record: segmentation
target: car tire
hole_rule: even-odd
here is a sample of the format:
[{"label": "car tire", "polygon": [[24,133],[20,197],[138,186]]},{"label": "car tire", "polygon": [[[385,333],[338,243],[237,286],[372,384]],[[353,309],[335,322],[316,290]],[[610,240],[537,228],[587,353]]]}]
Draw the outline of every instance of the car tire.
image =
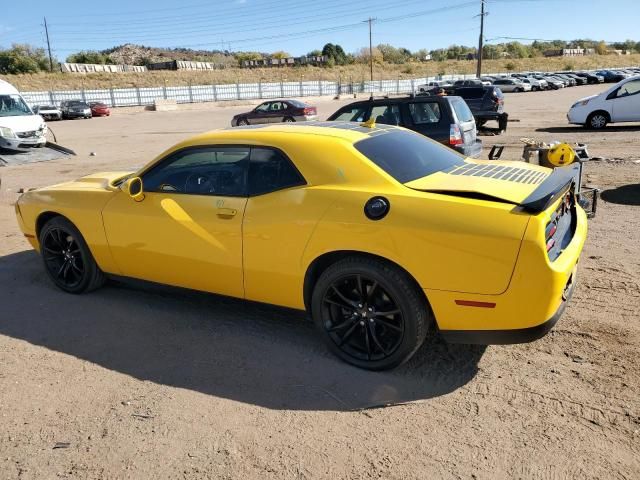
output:
[{"label": "car tire", "polygon": [[532,89],[532,91],[538,91],[539,89],[539,87],[535,86],[533,86]]},{"label": "car tire", "polygon": [[292,117],[285,117],[283,120],[283,122],[287,123],[291,123],[295,122],[295,119]]},{"label": "car tire", "polygon": [[249,125],[248,120],[244,118],[238,119],[237,126],[244,126]]},{"label": "car tire", "polygon": [[408,274],[395,265],[380,259],[355,256],[342,259],[328,267],[320,276],[313,289],[311,303],[311,315],[329,349],[344,361],[360,368],[371,370],[383,370],[393,368],[407,361],[423,343],[430,327],[434,322],[430,308],[422,292]]},{"label": "car tire", "polygon": [[39,234],[40,251],[46,272],[54,283],[61,289],[69,293],[78,294],[93,291],[105,283],[106,277],[97,264],[89,248],[79,230],[68,220],[61,216],[56,216],[46,222]]},{"label": "car tire", "polygon": [[605,128],[605,127],[609,121],[608,115],[604,112],[594,112],[589,115],[585,124],[585,127],[589,129],[598,130]]}]

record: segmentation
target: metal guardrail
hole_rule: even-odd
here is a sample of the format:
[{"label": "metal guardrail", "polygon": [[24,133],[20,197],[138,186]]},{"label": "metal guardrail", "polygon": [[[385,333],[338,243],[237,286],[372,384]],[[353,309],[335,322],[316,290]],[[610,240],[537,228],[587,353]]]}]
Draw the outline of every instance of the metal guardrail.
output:
[{"label": "metal guardrail", "polygon": [[[66,100],[80,100],[88,102],[102,102],[112,107],[152,105],[156,99],[170,99],[180,103],[192,103],[268,99],[273,98],[319,96],[335,96],[339,94],[372,93],[393,93],[398,94],[415,92],[417,86],[433,81],[467,79],[477,78],[474,74],[457,75],[451,74],[434,77],[421,77],[423,78],[350,82],[320,80],[310,81],[297,81],[266,83],[246,83],[178,86],[119,88],[92,90],[66,90],[56,91],[22,92],[23,98],[32,105],[57,104]],[[487,73],[488,76],[506,76],[511,73]]]}]

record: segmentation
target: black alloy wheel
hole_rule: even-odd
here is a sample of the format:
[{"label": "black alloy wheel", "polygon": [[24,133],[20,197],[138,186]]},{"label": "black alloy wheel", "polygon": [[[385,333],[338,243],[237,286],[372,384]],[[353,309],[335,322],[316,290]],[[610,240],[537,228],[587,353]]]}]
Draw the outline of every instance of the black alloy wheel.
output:
[{"label": "black alloy wheel", "polygon": [[48,275],[59,288],[70,293],[80,293],[93,290],[103,284],[105,280],[104,274],[100,270],[82,236],[75,226],[63,217],[54,217],[45,224],[40,233],[39,239],[41,255]]},{"label": "black alloy wheel", "polygon": [[354,257],[338,261],[323,272],[315,286],[312,299],[312,315],[330,349],[345,361],[359,367],[374,370],[381,370],[395,367],[410,358],[424,341],[429,326],[432,322],[432,315],[423,295],[404,271],[393,265],[378,259]]}]

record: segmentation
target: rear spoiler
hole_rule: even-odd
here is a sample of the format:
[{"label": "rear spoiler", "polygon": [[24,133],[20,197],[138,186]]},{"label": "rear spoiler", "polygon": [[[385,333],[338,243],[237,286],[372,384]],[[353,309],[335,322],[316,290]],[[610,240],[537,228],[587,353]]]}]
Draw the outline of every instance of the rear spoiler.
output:
[{"label": "rear spoiler", "polygon": [[577,184],[580,173],[580,167],[577,162],[571,165],[554,169],[552,173],[540,184],[538,188],[534,191],[524,200],[518,205],[522,210],[531,213],[539,213],[545,210],[568,190],[572,184]]}]

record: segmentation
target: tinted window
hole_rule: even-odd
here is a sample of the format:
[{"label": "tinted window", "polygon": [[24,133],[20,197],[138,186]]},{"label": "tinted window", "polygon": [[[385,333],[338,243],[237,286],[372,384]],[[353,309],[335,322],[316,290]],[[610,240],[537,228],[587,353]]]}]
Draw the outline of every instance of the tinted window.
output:
[{"label": "tinted window", "polygon": [[277,150],[265,148],[252,148],[251,152],[249,172],[249,195],[253,196],[267,193],[291,187],[305,184],[304,180],[299,172],[283,154]]},{"label": "tinted window", "polygon": [[246,195],[246,179],[249,161],[250,147],[207,147],[187,149],[172,155],[156,167],[143,175],[144,190],[151,192],[164,192],[199,195],[242,196]]},{"label": "tinted window", "polygon": [[398,130],[364,139],[354,145],[356,149],[401,183],[405,183],[451,167],[465,164],[463,157],[452,150],[419,134],[402,130]]},{"label": "tinted window", "polygon": [[464,123],[474,121],[473,115],[471,111],[467,105],[463,100],[456,99],[452,99],[451,103],[459,122]]},{"label": "tinted window", "polygon": [[415,125],[435,123],[439,122],[441,118],[441,114],[440,105],[436,102],[422,102],[418,103],[409,103],[409,112]]},{"label": "tinted window", "polygon": [[364,121],[364,117],[367,110],[367,105],[358,105],[360,106],[355,106],[341,110],[336,116],[329,120],[342,121],[353,121],[360,122]]},{"label": "tinted window", "polygon": [[374,119],[376,123],[392,125],[400,125],[400,111],[398,105],[379,105],[373,107],[371,112],[370,117]]}]

